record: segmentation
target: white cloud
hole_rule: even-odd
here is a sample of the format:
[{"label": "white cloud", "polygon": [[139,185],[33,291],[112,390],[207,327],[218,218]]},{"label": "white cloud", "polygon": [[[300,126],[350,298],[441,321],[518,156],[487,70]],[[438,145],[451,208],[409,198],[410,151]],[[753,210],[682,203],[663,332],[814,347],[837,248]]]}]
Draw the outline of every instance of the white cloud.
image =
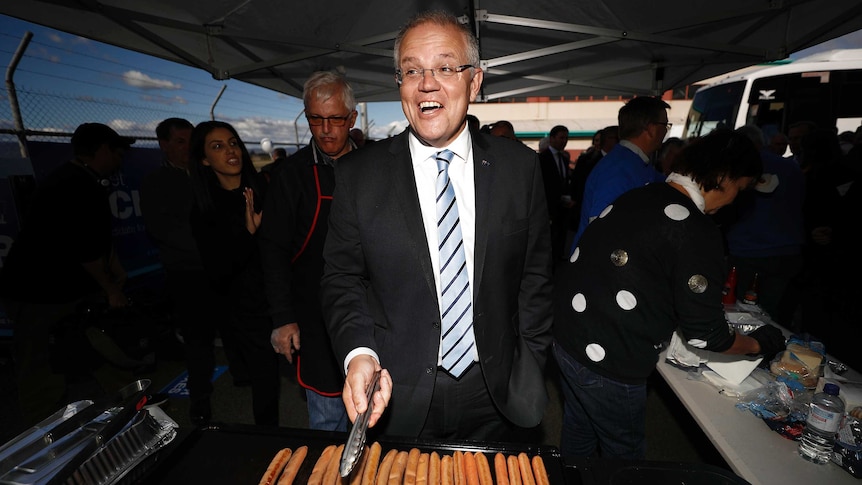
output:
[{"label": "white cloud", "polygon": [[166,105],[172,105],[176,104],[183,105],[189,104],[187,100],[179,95],[171,97],[162,96],[142,95],[141,98],[143,101],[153,102]]},{"label": "white cloud", "polygon": [[298,138],[301,143],[306,143],[310,135],[307,127],[299,124],[297,133],[293,120],[273,119],[257,117],[230,119],[216,117],[230,123],[237,131],[242,139],[248,146],[250,150],[257,150],[260,140],[264,138],[270,138],[275,146],[295,143]]},{"label": "white cloud", "polygon": [[116,131],[121,132],[127,132],[134,129],[138,127],[138,123],[134,121],[122,119],[114,119],[105,123]]},{"label": "white cloud", "polygon": [[182,85],[168,80],[156,79],[149,76],[139,71],[133,71],[124,72],[122,77],[124,82],[128,85],[142,89],[171,89],[169,90],[181,89]]},{"label": "white cloud", "polygon": [[407,120],[402,120],[400,121],[394,121],[382,126],[371,126],[369,138],[376,140],[383,139],[400,134],[408,125]]}]

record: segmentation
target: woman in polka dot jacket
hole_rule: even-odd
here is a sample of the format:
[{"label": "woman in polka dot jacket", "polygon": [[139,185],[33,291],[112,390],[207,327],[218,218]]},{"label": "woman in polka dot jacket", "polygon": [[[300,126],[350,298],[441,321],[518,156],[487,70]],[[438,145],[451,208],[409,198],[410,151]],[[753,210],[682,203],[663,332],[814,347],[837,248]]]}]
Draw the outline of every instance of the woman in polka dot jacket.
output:
[{"label": "woman in polka dot jacket", "polygon": [[726,322],[720,295],[726,275],[722,234],[709,215],[733,201],[739,191],[751,187],[761,174],[762,164],[754,145],[743,136],[722,129],[692,142],[677,158],[665,183],[654,183],[627,192],[614,201],[588,227],[565,268],[558,272],[555,291],[554,353],[560,367],[565,402],[561,451],[566,456],[593,456],[598,450],[603,457],[643,459],[645,455],[646,379],[655,368],[659,352],[677,327],[689,344],[699,348],[731,354],[773,354],[785,348],[781,330],[767,324],[748,336],[734,332]]}]

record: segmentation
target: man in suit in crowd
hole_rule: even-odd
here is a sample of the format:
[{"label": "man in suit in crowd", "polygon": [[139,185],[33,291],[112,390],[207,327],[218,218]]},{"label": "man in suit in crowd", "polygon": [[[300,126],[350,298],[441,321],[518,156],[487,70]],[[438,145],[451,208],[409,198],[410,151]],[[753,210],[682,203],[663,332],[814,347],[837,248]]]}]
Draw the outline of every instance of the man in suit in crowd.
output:
[{"label": "man in suit in crowd", "polygon": [[589,223],[594,219],[619,196],[627,191],[653,182],[664,181],[664,175],[653,168],[650,158],[660,147],[672,124],[668,122],[667,110],[671,106],[659,98],[648,96],[639,96],[629,101],[619,110],[618,117],[620,142],[605,156],[596,165],[587,178],[581,203],[580,218],[570,253],[574,251],[581,236]]},{"label": "man in suit in crowd", "polygon": [[574,204],[572,208],[572,216],[570,220],[570,227],[577,232],[579,223],[579,219],[586,180],[594,167],[619,141],[618,126],[614,125],[603,128],[596,133],[597,140],[593,139],[596,143],[593,149],[582,153],[578,158],[575,166],[570,176],[570,182],[572,198]]},{"label": "man in suit in crowd", "polygon": [[565,150],[568,140],[568,128],[558,124],[549,131],[549,149],[540,153],[539,158],[542,170],[544,185],[551,225],[552,254],[555,262],[565,258],[564,247],[569,225],[569,211],[573,204],[569,183],[569,155]]},{"label": "man in suit in crowd", "polygon": [[448,12],[421,12],[400,31],[395,44],[396,77],[409,128],[397,136],[365,147],[340,161],[324,257],[322,301],[329,333],[347,376],[342,396],[351,419],[368,408],[366,390],[376,370],[381,372],[381,390],[374,394],[370,424],[385,434],[440,439],[508,440],[521,428],[534,427],[540,422],[548,399],[542,375],[550,342],[551,312],[550,288],[551,262],[546,203],[536,154],[519,142],[466,130],[467,105],[477,96],[483,79],[476,38]]},{"label": "man in suit in crowd", "polygon": [[324,264],[322,255],[335,183],[335,168],[340,158],[357,147],[348,135],[357,118],[356,103],[352,88],[343,75],[334,72],[322,71],[313,74],[305,83],[303,96],[305,112],[312,134],[311,143],[283,162],[273,174],[263,214],[260,235],[261,256],[264,264],[265,285],[273,327],[271,341],[274,350],[296,365],[298,383],[306,389],[310,429],[346,431],[348,422],[345,408],[341,400],[342,378],[340,362],[335,359],[323,320],[319,297],[319,284]]}]

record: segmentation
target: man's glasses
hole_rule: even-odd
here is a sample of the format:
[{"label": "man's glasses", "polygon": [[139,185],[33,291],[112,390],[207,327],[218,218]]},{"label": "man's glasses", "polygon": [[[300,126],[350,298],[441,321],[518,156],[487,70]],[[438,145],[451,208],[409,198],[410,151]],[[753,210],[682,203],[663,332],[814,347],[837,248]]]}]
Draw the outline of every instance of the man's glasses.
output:
[{"label": "man's glasses", "polygon": [[437,68],[412,68],[404,70],[398,69],[395,72],[396,81],[399,85],[406,81],[411,82],[424,78],[426,71],[430,71],[433,77],[446,79],[451,78],[465,70],[474,67],[474,66],[468,64],[456,67],[444,66]]},{"label": "man's glasses", "polygon": [[347,121],[352,115],[352,113],[344,116],[334,116],[324,117],[316,115],[307,115],[306,118],[310,126],[319,126],[323,125],[325,121],[329,122],[331,126],[340,127],[345,125]]},{"label": "man's glasses", "polygon": [[671,130],[673,123],[667,122],[655,121],[653,121],[649,123],[664,125],[666,126],[667,130]]}]

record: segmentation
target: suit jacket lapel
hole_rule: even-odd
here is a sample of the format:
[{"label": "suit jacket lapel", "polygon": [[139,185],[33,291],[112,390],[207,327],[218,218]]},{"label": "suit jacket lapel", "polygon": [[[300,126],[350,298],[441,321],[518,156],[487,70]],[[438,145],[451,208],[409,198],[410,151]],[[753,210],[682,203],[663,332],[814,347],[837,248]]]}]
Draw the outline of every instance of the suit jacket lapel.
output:
[{"label": "suit jacket lapel", "polygon": [[497,168],[493,162],[489,149],[489,145],[482,139],[480,134],[472,137],[473,143],[473,163],[475,190],[475,236],[474,259],[473,294],[474,306],[478,296],[478,289],[481,285],[489,234],[489,226],[491,203],[491,189]]},{"label": "suit jacket lapel", "polygon": [[392,157],[389,161],[389,171],[392,175],[391,181],[398,207],[404,217],[404,226],[407,230],[409,237],[405,242],[413,250],[429,290],[436,300],[436,289],[427,241],[421,212],[408,142],[409,129],[398,135],[398,139],[393,141],[390,147]]}]

